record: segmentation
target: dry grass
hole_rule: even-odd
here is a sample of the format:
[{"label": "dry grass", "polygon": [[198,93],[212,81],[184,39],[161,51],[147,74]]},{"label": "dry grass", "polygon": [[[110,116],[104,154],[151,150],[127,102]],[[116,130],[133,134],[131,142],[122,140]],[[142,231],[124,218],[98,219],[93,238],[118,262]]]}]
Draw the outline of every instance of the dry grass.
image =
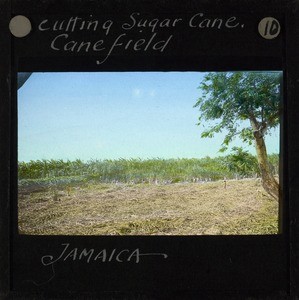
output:
[{"label": "dry grass", "polygon": [[21,234],[62,235],[187,235],[252,234],[277,234],[278,214],[278,203],[264,193],[259,180],[250,180],[228,181],[226,190],[222,181],[201,184],[195,183],[181,183],[165,185],[141,184],[130,185],[120,184],[100,184],[81,187],[67,187],[63,190],[49,190],[33,192],[22,190],[19,194],[19,230]]}]

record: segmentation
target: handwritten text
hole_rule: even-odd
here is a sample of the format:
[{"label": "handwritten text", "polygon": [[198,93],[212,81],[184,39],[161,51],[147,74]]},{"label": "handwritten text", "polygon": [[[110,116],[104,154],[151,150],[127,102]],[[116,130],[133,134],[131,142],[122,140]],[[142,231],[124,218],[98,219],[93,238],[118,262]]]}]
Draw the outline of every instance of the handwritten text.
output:
[{"label": "handwritten text", "polygon": [[55,257],[54,255],[50,254],[41,257],[41,261],[42,265],[47,266],[52,265],[58,262],[75,261],[83,261],[87,263],[96,262],[103,262],[101,263],[110,262],[115,262],[119,263],[128,262],[133,262],[137,264],[141,262],[141,257],[156,256],[161,257],[165,259],[168,258],[168,255],[164,253],[142,253],[140,249],[138,248],[132,250],[128,249],[111,249],[113,250],[103,249],[97,250],[93,248],[85,248],[81,249],[76,247],[71,247],[70,243],[60,244],[63,248],[59,254]]}]

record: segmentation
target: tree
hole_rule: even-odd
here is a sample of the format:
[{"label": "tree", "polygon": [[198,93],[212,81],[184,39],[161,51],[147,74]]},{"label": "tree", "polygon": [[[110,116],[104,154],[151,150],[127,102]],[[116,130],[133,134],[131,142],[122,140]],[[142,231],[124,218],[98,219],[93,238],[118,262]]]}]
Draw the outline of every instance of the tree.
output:
[{"label": "tree", "polygon": [[259,173],[259,169],[257,160],[256,156],[255,156],[251,154],[247,151],[243,150],[242,147],[233,147],[232,150],[232,154],[229,155],[224,158],[223,163],[228,170],[242,176],[252,176],[255,174]]},{"label": "tree", "polygon": [[282,74],[279,72],[220,72],[216,73],[208,73],[204,78],[199,87],[202,91],[202,95],[193,106],[199,108],[201,114],[198,125],[203,125],[208,124],[208,128],[203,131],[201,137],[213,137],[215,133],[219,133],[226,129],[226,134],[221,147],[220,151],[225,151],[236,136],[240,137],[243,142],[250,144],[255,143],[258,164],[264,189],[274,198],[278,198],[279,194],[279,186],[272,173],[270,168],[265,141],[265,135],[269,133],[269,129],[279,126],[281,99],[281,90]]}]

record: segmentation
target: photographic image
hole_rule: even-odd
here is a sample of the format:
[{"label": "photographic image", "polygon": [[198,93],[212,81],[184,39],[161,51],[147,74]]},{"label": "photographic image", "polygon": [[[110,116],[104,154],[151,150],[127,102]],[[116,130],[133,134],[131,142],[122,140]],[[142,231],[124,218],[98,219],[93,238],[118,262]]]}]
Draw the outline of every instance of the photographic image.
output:
[{"label": "photographic image", "polygon": [[20,234],[31,235],[172,235],[176,236],[197,235],[250,235],[277,234],[279,230],[279,204],[282,192],[279,185],[280,163],[280,124],[283,101],[282,96],[282,71],[259,71],[209,72],[74,72],[18,73],[18,228]]}]

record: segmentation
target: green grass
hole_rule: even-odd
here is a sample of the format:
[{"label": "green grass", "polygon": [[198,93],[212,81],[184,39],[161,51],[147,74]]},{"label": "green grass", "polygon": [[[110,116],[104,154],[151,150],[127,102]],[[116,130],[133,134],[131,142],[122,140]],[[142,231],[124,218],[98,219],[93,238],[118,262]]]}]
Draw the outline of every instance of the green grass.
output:
[{"label": "green grass", "polygon": [[[85,162],[78,160],[74,161],[52,160],[40,160],[27,162],[19,162],[18,170],[19,182],[19,187],[34,185],[45,187],[64,185],[69,186],[88,183],[92,182],[97,183],[155,183],[167,183],[188,182],[206,180],[217,180],[225,178],[231,179],[237,176],[253,177],[257,173],[255,164],[245,165],[244,161],[236,159],[235,155],[228,155],[223,157],[194,159],[179,158],[175,159],[163,159],[157,158],[144,160],[140,159],[97,160],[92,160]],[[269,158],[276,171],[278,168],[278,154],[272,154]],[[256,159],[253,155],[250,160]]]}]

